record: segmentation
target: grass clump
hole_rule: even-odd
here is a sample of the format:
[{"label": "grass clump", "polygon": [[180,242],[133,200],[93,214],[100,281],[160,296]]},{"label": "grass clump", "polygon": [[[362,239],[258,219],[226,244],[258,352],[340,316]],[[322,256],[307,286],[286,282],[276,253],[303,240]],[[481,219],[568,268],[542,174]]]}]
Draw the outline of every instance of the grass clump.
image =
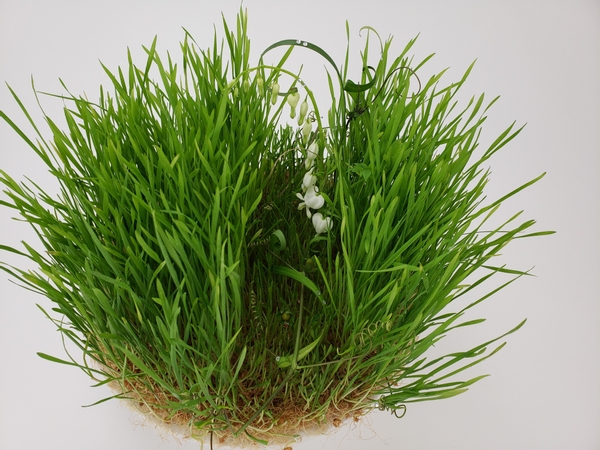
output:
[{"label": "grass clump", "polygon": [[[371,68],[366,48],[362,55],[364,70],[359,83],[348,80],[348,57],[341,69],[319,46],[299,41],[281,41],[268,48],[257,65],[250,65],[245,15],[239,14],[234,31],[224,23],[226,42],[214,41],[211,48],[202,52],[186,33],[179,64],[159,56],[154,41],[141,68],[132,62],[114,73],[105,68],[112,86],[101,90],[97,102],[71,95],[64,96],[65,132],[45,116],[52,138],[45,138],[30,118],[38,138],[32,139],[1,111],[0,116],[33,148],[60,184],[60,195],[52,197],[31,182],[23,185],[0,170],[5,197],[0,204],[14,209],[35,228],[45,249],[0,247],[36,262],[35,273],[2,263],[1,268],[55,304],[47,314],[64,336],[80,348],[84,358],[64,360],[40,353],[40,357],[77,366],[102,385],[109,383],[143,410],[166,422],[187,426],[195,436],[247,437],[260,442],[316,424],[334,424],[377,407],[402,415],[407,403],[449,397],[463,392],[480,377],[457,381],[455,375],[501,349],[501,336],[467,350],[431,359],[425,352],[451,330],[483,322],[463,319],[466,311],[496,292],[497,288],[455,312],[448,312],[450,304],[499,273],[524,274],[495,265],[490,260],[512,239],[546,233],[526,233],[534,221],[517,222],[518,215],[486,231],[484,225],[503,202],[537,179],[486,205],[482,194],[489,174],[483,164],[521,131],[510,126],[484,152],[475,152],[487,109],[483,94],[458,111],[455,98],[470,70],[457,82],[442,87],[440,74],[422,82],[417,74],[426,61],[416,64],[407,56],[413,41],[394,59],[390,53],[390,41],[382,42],[380,60]],[[328,81],[333,101],[326,115],[321,112],[309,87],[284,66],[293,48],[300,46],[318,53],[335,67]],[[287,49],[277,64],[265,63],[271,49]],[[288,112],[298,121],[298,126],[281,125]],[[13,92],[26,117],[31,117]]]}]

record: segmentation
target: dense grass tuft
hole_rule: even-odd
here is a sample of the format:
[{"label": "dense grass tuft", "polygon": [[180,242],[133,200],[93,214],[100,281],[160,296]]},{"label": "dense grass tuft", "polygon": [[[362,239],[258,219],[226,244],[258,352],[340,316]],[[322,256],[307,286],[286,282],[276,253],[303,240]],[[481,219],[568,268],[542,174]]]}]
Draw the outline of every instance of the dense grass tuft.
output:
[{"label": "dense grass tuft", "polygon": [[[431,359],[425,353],[450,330],[482,322],[464,319],[466,310],[488,298],[498,287],[456,312],[449,312],[451,303],[499,273],[524,274],[495,265],[491,260],[512,239],[546,233],[526,233],[534,221],[518,222],[518,214],[499,226],[483,226],[503,202],[537,179],[488,204],[482,195],[488,178],[487,160],[521,131],[510,126],[486,150],[478,150],[478,139],[488,106],[482,95],[459,110],[455,98],[471,69],[457,82],[443,86],[440,75],[421,81],[418,65],[407,56],[413,41],[394,59],[388,42],[382,43],[382,55],[376,67],[367,67],[367,50],[363,54],[365,70],[361,82],[348,81],[345,66],[340,69],[322,49],[309,43],[299,45],[322,55],[335,67],[329,80],[333,100],[327,114],[320,111],[308,86],[284,66],[297,41],[281,41],[268,49],[287,48],[278,65],[250,64],[244,14],[238,16],[235,31],[226,26],[224,47],[216,38],[211,48],[202,52],[186,34],[179,63],[158,56],[155,41],[147,51],[147,62],[138,68],[130,58],[127,68],[107,72],[112,88],[101,89],[97,102],[68,95],[64,112],[67,128],[64,132],[47,116],[51,137],[31,139],[2,112],[1,116],[32,147],[60,183],[60,196],[52,198],[32,183],[21,184],[0,170],[5,197],[0,204],[15,210],[35,228],[46,251],[0,247],[33,260],[39,266],[35,273],[0,263],[0,268],[55,304],[48,316],[81,351],[84,359],[64,361],[47,355],[41,357],[77,366],[102,384],[113,383],[121,393],[163,420],[187,425],[198,435],[208,432],[259,437],[292,432],[296,423],[334,421],[378,407],[400,415],[408,402],[445,398],[461,393],[481,377],[458,381],[455,375],[499,350],[502,336],[461,352]],[[280,126],[294,102],[299,127]],[[299,206],[298,192],[311,208],[311,219]],[[300,189],[310,164],[314,178]]]}]

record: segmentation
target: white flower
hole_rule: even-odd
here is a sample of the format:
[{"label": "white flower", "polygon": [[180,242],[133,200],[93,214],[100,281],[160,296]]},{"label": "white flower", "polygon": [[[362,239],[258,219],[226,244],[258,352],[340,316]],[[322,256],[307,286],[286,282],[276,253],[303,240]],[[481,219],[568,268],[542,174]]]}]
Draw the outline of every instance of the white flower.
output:
[{"label": "white flower", "polygon": [[308,104],[305,100],[301,105],[300,110],[300,115],[305,116],[307,115],[308,109]]},{"label": "white flower", "polygon": [[318,194],[318,188],[315,186],[310,186],[303,197],[299,192],[295,195],[303,202],[299,204],[298,209],[302,209],[306,208],[306,213],[308,218],[311,218],[312,214],[311,209],[320,209],[324,205],[325,201],[324,197]]},{"label": "white flower", "polygon": [[308,208],[319,209],[323,206],[325,201],[323,196],[318,193],[318,189],[315,185],[308,188],[306,193],[304,197],[304,200]]},{"label": "white flower", "polygon": [[312,130],[312,123],[310,120],[306,120],[304,123],[302,130],[302,133],[304,144],[307,144]]},{"label": "white flower", "polygon": [[297,92],[296,92],[288,95],[287,100],[288,104],[293,108],[297,108],[296,107],[300,99],[300,94]]},{"label": "white flower", "polygon": [[290,115],[291,119],[295,118],[296,114],[296,107],[300,99],[300,95],[298,92],[294,92],[296,93],[289,94],[287,98],[287,101],[291,108]]},{"label": "white flower", "polygon": [[305,192],[311,187],[315,186],[317,180],[316,175],[315,177],[312,173],[312,167],[305,175],[303,178],[302,187],[303,192]]},{"label": "white flower", "polygon": [[314,161],[318,155],[318,146],[317,142],[314,142],[308,147],[307,152],[307,157],[305,161],[305,166],[307,170],[311,169],[314,163]]},{"label": "white flower", "polygon": [[312,222],[315,229],[317,235],[330,230],[332,226],[332,219],[329,217],[323,218],[322,213],[315,213],[312,217]]}]

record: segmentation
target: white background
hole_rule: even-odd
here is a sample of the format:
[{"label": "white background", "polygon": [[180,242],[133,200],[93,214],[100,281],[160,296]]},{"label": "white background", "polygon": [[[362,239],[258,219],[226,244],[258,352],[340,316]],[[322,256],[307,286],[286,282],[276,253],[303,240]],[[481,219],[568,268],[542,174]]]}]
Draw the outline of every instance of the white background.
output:
[{"label": "white background", "polygon": [[[501,333],[527,316],[526,328],[508,338],[508,346],[472,373],[492,373],[461,397],[412,405],[401,421],[385,413],[374,413],[361,427],[293,445],[297,449],[567,449],[600,450],[600,156],[600,4],[597,0],[409,1],[246,1],[250,19],[250,35],[255,55],[274,41],[288,38],[309,40],[327,49],[340,63],[345,51],[345,19],[350,23],[354,62],[364,41],[357,32],[364,25],[374,26],[382,36],[395,35],[395,50],[420,33],[412,52],[418,60],[435,51],[436,57],[423,73],[450,67],[446,81],[456,80],[474,59],[478,61],[462,98],[485,91],[489,99],[501,94],[500,102],[493,108],[482,139],[486,143],[513,121],[528,124],[522,134],[493,160],[489,199],[495,198],[545,171],[548,176],[505,206],[505,215],[524,209],[524,217],[538,220],[537,230],[556,229],[555,236],[515,242],[506,249],[504,261],[518,269],[534,268],[535,277],[519,280],[477,311],[489,321],[448,341],[460,349]],[[149,45],[154,36],[159,35],[159,48],[176,54],[183,26],[206,48],[211,44],[214,22],[220,32],[221,10],[233,25],[238,2],[130,0],[80,1],[0,0],[0,109],[24,127],[25,123],[3,82],[10,84],[39,119],[29,81],[33,74],[38,90],[62,93],[58,80],[62,78],[74,94],[85,92],[93,100],[101,83],[107,83],[98,60],[113,69],[126,62],[126,46],[141,64],[141,45]],[[80,408],[109,394],[107,390],[89,388],[91,382],[78,370],[40,360],[37,351],[63,356],[60,337],[34,304],[49,305],[44,299],[17,287],[0,273],[0,450],[27,449],[158,449],[180,449],[178,441],[160,436],[152,426],[139,426],[140,419],[116,401],[89,408]],[[20,180],[26,175],[53,189],[44,167],[4,122],[0,124],[0,168]],[[0,208],[0,243],[18,246],[20,240],[36,240],[27,224],[11,220],[12,212]],[[305,78],[319,92],[323,61],[307,55],[312,65]],[[43,98],[43,105],[49,116],[60,118],[61,101]],[[198,443],[186,442],[181,449],[197,449]],[[0,257],[14,263],[20,262],[4,253]]]}]

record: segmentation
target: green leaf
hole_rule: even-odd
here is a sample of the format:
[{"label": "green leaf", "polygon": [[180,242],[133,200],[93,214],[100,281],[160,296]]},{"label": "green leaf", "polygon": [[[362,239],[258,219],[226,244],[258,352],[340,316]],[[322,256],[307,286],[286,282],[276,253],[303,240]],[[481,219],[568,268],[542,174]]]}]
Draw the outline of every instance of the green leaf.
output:
[{"label": "green leaf", "polygon": [[82,366],[76,363],[64,360],[58,358],[41,352],[37,352],[38,356],[49,361],[61,364],[79,367],[81,367]]},{"label": "green leaf", "polygon": [[110,400],[115,399],[121,399],[125,400],[129,398],[124,394],[117,394],[102,399],[95,402],[91,404],[81,406],[84,408],[86,408],[98,405]]},{"label": "green leaf", "polygon": [[[298,351],[298,354],[296,358],[296,362],[300,361],[310,354],[320,342],[323,336],[323,332],[319,337],[309,344]],[[276,361],[278,368],[287,368],[293,365],[294,358],[294,354],[289,356],[283,356],[277,357]]]},{"label": "green leaf", "polygon": [[292,268],[287,267],[283,266],[275,266],[272,273],[286,276],[295,280],[302,284],[314,293],[319,298],[322,294],[316,284],[302,273]]}]

